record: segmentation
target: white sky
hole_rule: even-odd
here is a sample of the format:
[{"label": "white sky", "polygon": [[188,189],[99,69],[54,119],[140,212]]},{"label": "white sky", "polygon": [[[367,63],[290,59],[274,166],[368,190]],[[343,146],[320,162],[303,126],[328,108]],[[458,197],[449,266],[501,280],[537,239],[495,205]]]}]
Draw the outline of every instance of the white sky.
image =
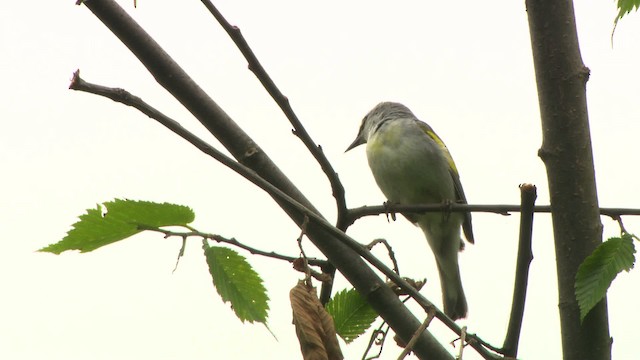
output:
[{"label": "white sky", "polygon": [[[84,210],[114,197],[174,202],[194,207],[198,229],[231,237],[263,249],[296,256],[297,229],[265,194],[148,118],[131,109],[100,97],[67,90],[72,72],[79,67],[85,80],[128,89],[204,137],[210,138],[197,121],[163,90],[119,41],[88,10],[69,1],[5,2],[0,13],[1,78],[4,82],[1,105],[0,157],[3,168],[0,214],[0,278],[4,290],[0,300],[0,359],[292,359],[301,358],[292,323],[287,293],[300,276],[286,264],[245,254],[264,278],[271,298],[270,327],[279,338],[276,342],[262,325],[242,325],[214,292],[197,239],[193,239],[175,275],[171,273],[179,247],[178,239],[163,240],[159,235],[142,235],[88,254],[67,253],[57,256],[34,251],[61,239]],[[380,100],[401,101],[437,130],[455,156],[470,204],[518,203],[518,183],[538,184],[538,204],[548,204],[545,170],[537,156],[541,133],[526,14],[522,1],[391,2],[371,1],[222,1],[215,2],[231,23],[238,25],[309,131],[323,147],[346,187],[348,205],[381,204],[384,199],[368,170],[363,149],[342,154],[356,134],[362,116]],[[335,216],[335,208],[325,176],[290,131],[291,126],[247,68],[244,59],[199,1],[142,0],[134,10],[131,1],[120,2],[134,17],[258,143],[330,220]],[[577,1],[576,8],[583,61],[592,70],[587,92],[601,206],[640,207],[640,194],[637,190],[640,74],[636,71],[640,58],[640,18],[635,13],[620,22],[611,46],[610,35],[616,10],[613,1]],[[518,217],[474,214],[476,242],[461,255],[461,271],[471,314],[463,323],[494,345],[501,345],[508,317],[515,261]],[[561,357],[552,233],[548,214],[536,216],[529,293],[519,355],[527,359],[557,359]],[[423,293],[439,305],[440,297],[432,257],[420,231],[402,219],[389,225],[382,216],[360,220],[348,233],[364,243],[380,236],[392,241],[403,275],[430,278]],[[629,359],[637,355],[637,288],[638,270],[617,277],[608,299],[614,359]],[[342,348],[348,359],[360,358],[367,339]],[[437,323],[431,329],[445,344],[455,336]],[[618,228],[611,220],[603,218],[605,236],[617,235]],[[394,359],[400,350],[389,340],[383,359]],[[625,218],[627,229],[639,233],[640,220]],[[469,349],[464,359],[479,358]],[[340,278],[335,288],[348,286]],[[307,252],[316,253],[307,241]]]}]

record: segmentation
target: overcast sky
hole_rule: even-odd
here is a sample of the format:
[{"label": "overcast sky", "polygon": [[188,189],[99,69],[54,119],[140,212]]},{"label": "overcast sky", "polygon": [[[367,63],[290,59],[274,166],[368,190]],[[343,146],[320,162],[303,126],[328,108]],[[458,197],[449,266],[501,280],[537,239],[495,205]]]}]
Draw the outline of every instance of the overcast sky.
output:
[{"label": "overcast sky", "polygon": [[[144,234],[87,254],[65,253],[59,256],[34,251],[63,238],[79,215],[96,204],[118,197],[190,205],[196,213],[195,228],[239,240],[265,250],[296,256],[298,229],[267,195],[142,114],[106,99],[67,89],[72,72],[78,68],[87,81],[129,90],[217,145],[200,124],[154,81],[133,55],[84,7],[70,1],[5,2],[0,13],[0,67],[2,82],[0,154],[3,168],[0,213],[0,279],[4,290],[0,300],[0,358],[7,359],[288,359],[301,358],[291,319],[288,292],[302,275],[291,270],[288,264],[243,253],[262,275],[271,298],[269,326],[278,338],[277,342],[263,326],[242,324],[215,293],[197,238],[191,241],[177,271],[172,274],[180,240]],[[286,96],[316,142],[321,144],[346,188],[348,206],[379,205],[385,200],[369,172],[363,147],[343,154],[355,136],[362,117],[382,100],[402,101],[440,134],[455,157],[470,204],[517,204],[519,199],[518,185],[526,182],[538,185],[538,204],[549,204],[545,168],[536,154],[542,140],[526,13],[523,1],[402,1],[223,1],[215,2],[230,22],[240,27],[262,63]],[[246,130],[328,219],[334,220],[335,204],[323,173],[290,130],[291,126],[246,66],[245,60],[199,1],[138,0],[137,10],[130,0],[119,3],[163,46],[233,119]],[[600,206],[640,207],[640,194],[637,190],[640,75],[640,18],[635,12],[619,23],[612,47],[611,34],[616,9],[613,1],[579,1],[575,5],[583,60],[592,72],[587,91]],[[502,344],[510,306],[519,218],[474,213],[475,246],[469,246],[459,259],[470,310],[469,318],[459,322],[497,347]],[[557,359],[561,357],[554,253],[549,215],[535,216],[533,261],[519,356],[526,359]],[[437,304],[441,301],[434,261],[421,232],[403,219],[390,224],[381,216],[359,220],[347,233],[363,243],[382,236],[392,242],[404,276],[429,279],[423,293]],[[618,276],[609,295],[609,310],[614,359],[637,357],[638,270]],[[367,341],[367,337],[342,348],[348,359],[360,358]],[[445,344],[456,337],[437,322],[430,329]],[[617,225],[603,217],[605,238],[619,233]],[[395,359],[400,350],[389,340],[382,359]],[[638,219],[624,218],[627,230],[640,233]],[[339,276],[335,289],[349,286]],[[464,359],[479,358],[469,349]],[[306,242],[307,254],[319,254]]]}]

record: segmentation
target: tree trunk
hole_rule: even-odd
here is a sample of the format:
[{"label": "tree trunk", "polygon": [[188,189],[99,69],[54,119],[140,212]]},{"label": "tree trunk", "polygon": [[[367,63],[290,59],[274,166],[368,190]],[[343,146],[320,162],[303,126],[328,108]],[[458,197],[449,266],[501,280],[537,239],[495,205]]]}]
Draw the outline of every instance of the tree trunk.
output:
[{"label": "tree trunk", "polygon": [[526,0],[543,131],[543,141],[539,154],[547,169],[555,243],[563,355],[564,360],[611,359],[611,340],[609,335],[606,297],[601,301],[581,323],[574,287],[576,271],[582,262],[602,241],[602,225],[600,221],[588,119],[586,95],[586,84],[590,71],[582,63],[577,34],[572,0]]}]

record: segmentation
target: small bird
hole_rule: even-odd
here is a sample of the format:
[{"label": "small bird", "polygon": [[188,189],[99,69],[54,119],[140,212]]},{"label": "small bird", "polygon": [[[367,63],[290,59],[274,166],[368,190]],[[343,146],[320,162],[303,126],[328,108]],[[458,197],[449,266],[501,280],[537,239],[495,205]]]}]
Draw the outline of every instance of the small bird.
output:
[{"label": "small bird", "polygon": [[[403,104],[391,102],[382,102],[373,108],[363,119],[357,137],[345,152],[366,143],[366,152],[370,168],[379,187],[388,200],[393,203],[406,204],[448,203],[454,202],[466,204],[466,199],[454,161],[445,144],[428,124],[421,121]],[[466,238],[470,243],[474,243],[470,213],[455,212],[451,213],[430,212],[422,214],[402,214],[409,220],[422,229],[433,252],[439,273],[445,314],[454,320],[466,317],[468,309],[462,285],[458,263],[458,254],[464,247],[460,232],[461,225]]]}]

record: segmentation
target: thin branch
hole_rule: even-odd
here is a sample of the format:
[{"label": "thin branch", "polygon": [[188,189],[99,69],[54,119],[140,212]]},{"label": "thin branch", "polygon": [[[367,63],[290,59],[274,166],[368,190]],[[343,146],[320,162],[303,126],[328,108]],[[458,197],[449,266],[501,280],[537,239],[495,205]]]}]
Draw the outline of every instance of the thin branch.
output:
[{"label": "thin branch", "polygon": [[[437,212],[449,211],[450,212],[481,212],[494,213],[508,216],[513,212],[521,212],[521,205],[503,205],[499,204],[493,205],[448,203],[434,204],[416,204],[412,205],[392,204],[386,201],[383,205],[371,206],[363,206],[356,208],[348,209],[347,222],[350,225],[358,219],[367,216],[373,216],[383,214],[394,216],[395,213],[414,213]],[[615,220],[620,216],[640,216],[640,209],[632,208],[600,208],[601,215],[610,217]],[[536,213],[551,213],[551,206],[546,205],[536,206],[532,209]]]},{"label": "thin branch", "polygon": [[528,184],[524,184],[520,186],[521,194],[521,205],[522,209],[521,216],[519,240],[512,304],[509,322],[502,352],[505,356],[516,358],[521,330],[527,291],[528,277],[530,265],[533,258],[532,249],[532,234],[533,228],[534,206],[537,195],[535,186]]},{"label": "thin branch", "polygon": [[617,217],[613,217],[613,221],[614,219],[618,224],[622,235],[627,234],[629,234],[628,233],[624,225],[621,217],[619,216],[615,216]]},{"label": "thin branch", "polygon": [[[176,121],[165,115],[138,97],[121,88],[112,88],[90,83],[80,78],[80,73],[78,69],[74,74],[69,88],[75,90],[87,92],[106,97],[112,100],[135,108],[158,122],[193,145],[200,150],[245,178],[272,196],[291,205],[304,216],[307,216],[314,220],[321,220],[326,223],[326,221],[314,212],[301,204],[261,177],[251,169],[227,156],[185,128]],[[333,227],[329,223],[326,227]]]},{"label": "thin branch", "polygon": [[458,360],[462,360],[463,358],[463,354],[465,346],[467,330],[467,326],[463,326],[460,338],[460,346],[459,353],[457,358]]},{"label": "thin branch", "polygon": [[308,259],[306,254],[302,245],[302,241],[304,237],[309,220],[306,215],[302,224],[300,228],[300,234],[297,239],[297,243],[300,251],[300,258],[302,259],[303,265],[302,267],[305,273],[305,281],[306,285],[311,287],[312,285],[310,281],[311,279],[311,270],[308,264]]},{"label": "thin branch", "polygon": [[[233,238],[227,238],[220,235],[201,232],[196,230],[184,232],[178,232],[155,227],[141,226],[140,229],[150,231],[162,233],[165,238],[174,237],[180,237],[184,239],[195,236],[201,238],[218,242],[229,244],[250,252],[251,254],[263,256],[292,263],[299,259],[299,257],[288,256],[279,254],[272,251],[270,252],[260,250],[244,244]],[[326,260],[311,258],[307,258],[308,264],[314,266],[323,266]]]},{"label": "thin branch", "polygon": [[628,208],[600,208],[600,214],[606,216],[610,217],[613,219],[615,219],[621,216],[630,216],[628,215],[635,216],[640,215],[640,209]]},{"label": "thin branch", "polygon": [[393,249],[390,245],[386,239],[379,238],[374,240],[369,244],[367,246],[368,250],[372,250],[374,246],[380,243],[382,243],[386,248],[388,252],[389,257],[392,262],[393,266],[393,271],[399,275],[400,275],[399,271],[399,267]]},{"label": "thin branch", "polygon": [[[477,335],[466,332],[467,343],[473,347],[477,350],[476,346],[473,345],[476,344],[482,345],[481,349],[485,352],[487,348],[495,353],[502,354],[502,348],[493,345],[485,341],[477,336]],[[503,359],[503,356],[497,356],[489,352],[491,359]],[[462,328],[461,330],[460,337],[462,333]],[[484,358],[487,359],[487,357]]]},{"label": "thin branch", "polygon": [[184,255],[186,248],[186,237],[182,237],[182,242],[181,247],[178,254],[174,268],[172,272],[173,274],[177,270],[180,260]]},{"label": "thin branch", "polygon": [[[386,322],[382,321],[379,327],[375,330],[373,332],[371,336],[367,347],[362,357],[362,360],[371,360],[380,358],[382,352],[384,347],[385,341],[389,331],[390,327]],[[373,347],[373,345],[378,345],[379,347],[378,353],[367,358],[368,353]],[[385,330],[381,329],[386,326]]]},{"label": "thin branch", "polygon": [[333,195],[336,200],[338,214],[337,227],[343,231],[347,228],[340,225],[344,224],[346,207],[345,194],[344,188],[336,172],[322,150],[321,146],[316,144],[304,127],[293,110],[288,99],[280,90],[260,62],[242,34],[239,27],[231,25],[210,0],[200,0],[227,33],[248,62],[249,70],[253,72],[256,77],[278,105],[294,128],[293,132],[304,144],[318,163],[330,182]]}]

